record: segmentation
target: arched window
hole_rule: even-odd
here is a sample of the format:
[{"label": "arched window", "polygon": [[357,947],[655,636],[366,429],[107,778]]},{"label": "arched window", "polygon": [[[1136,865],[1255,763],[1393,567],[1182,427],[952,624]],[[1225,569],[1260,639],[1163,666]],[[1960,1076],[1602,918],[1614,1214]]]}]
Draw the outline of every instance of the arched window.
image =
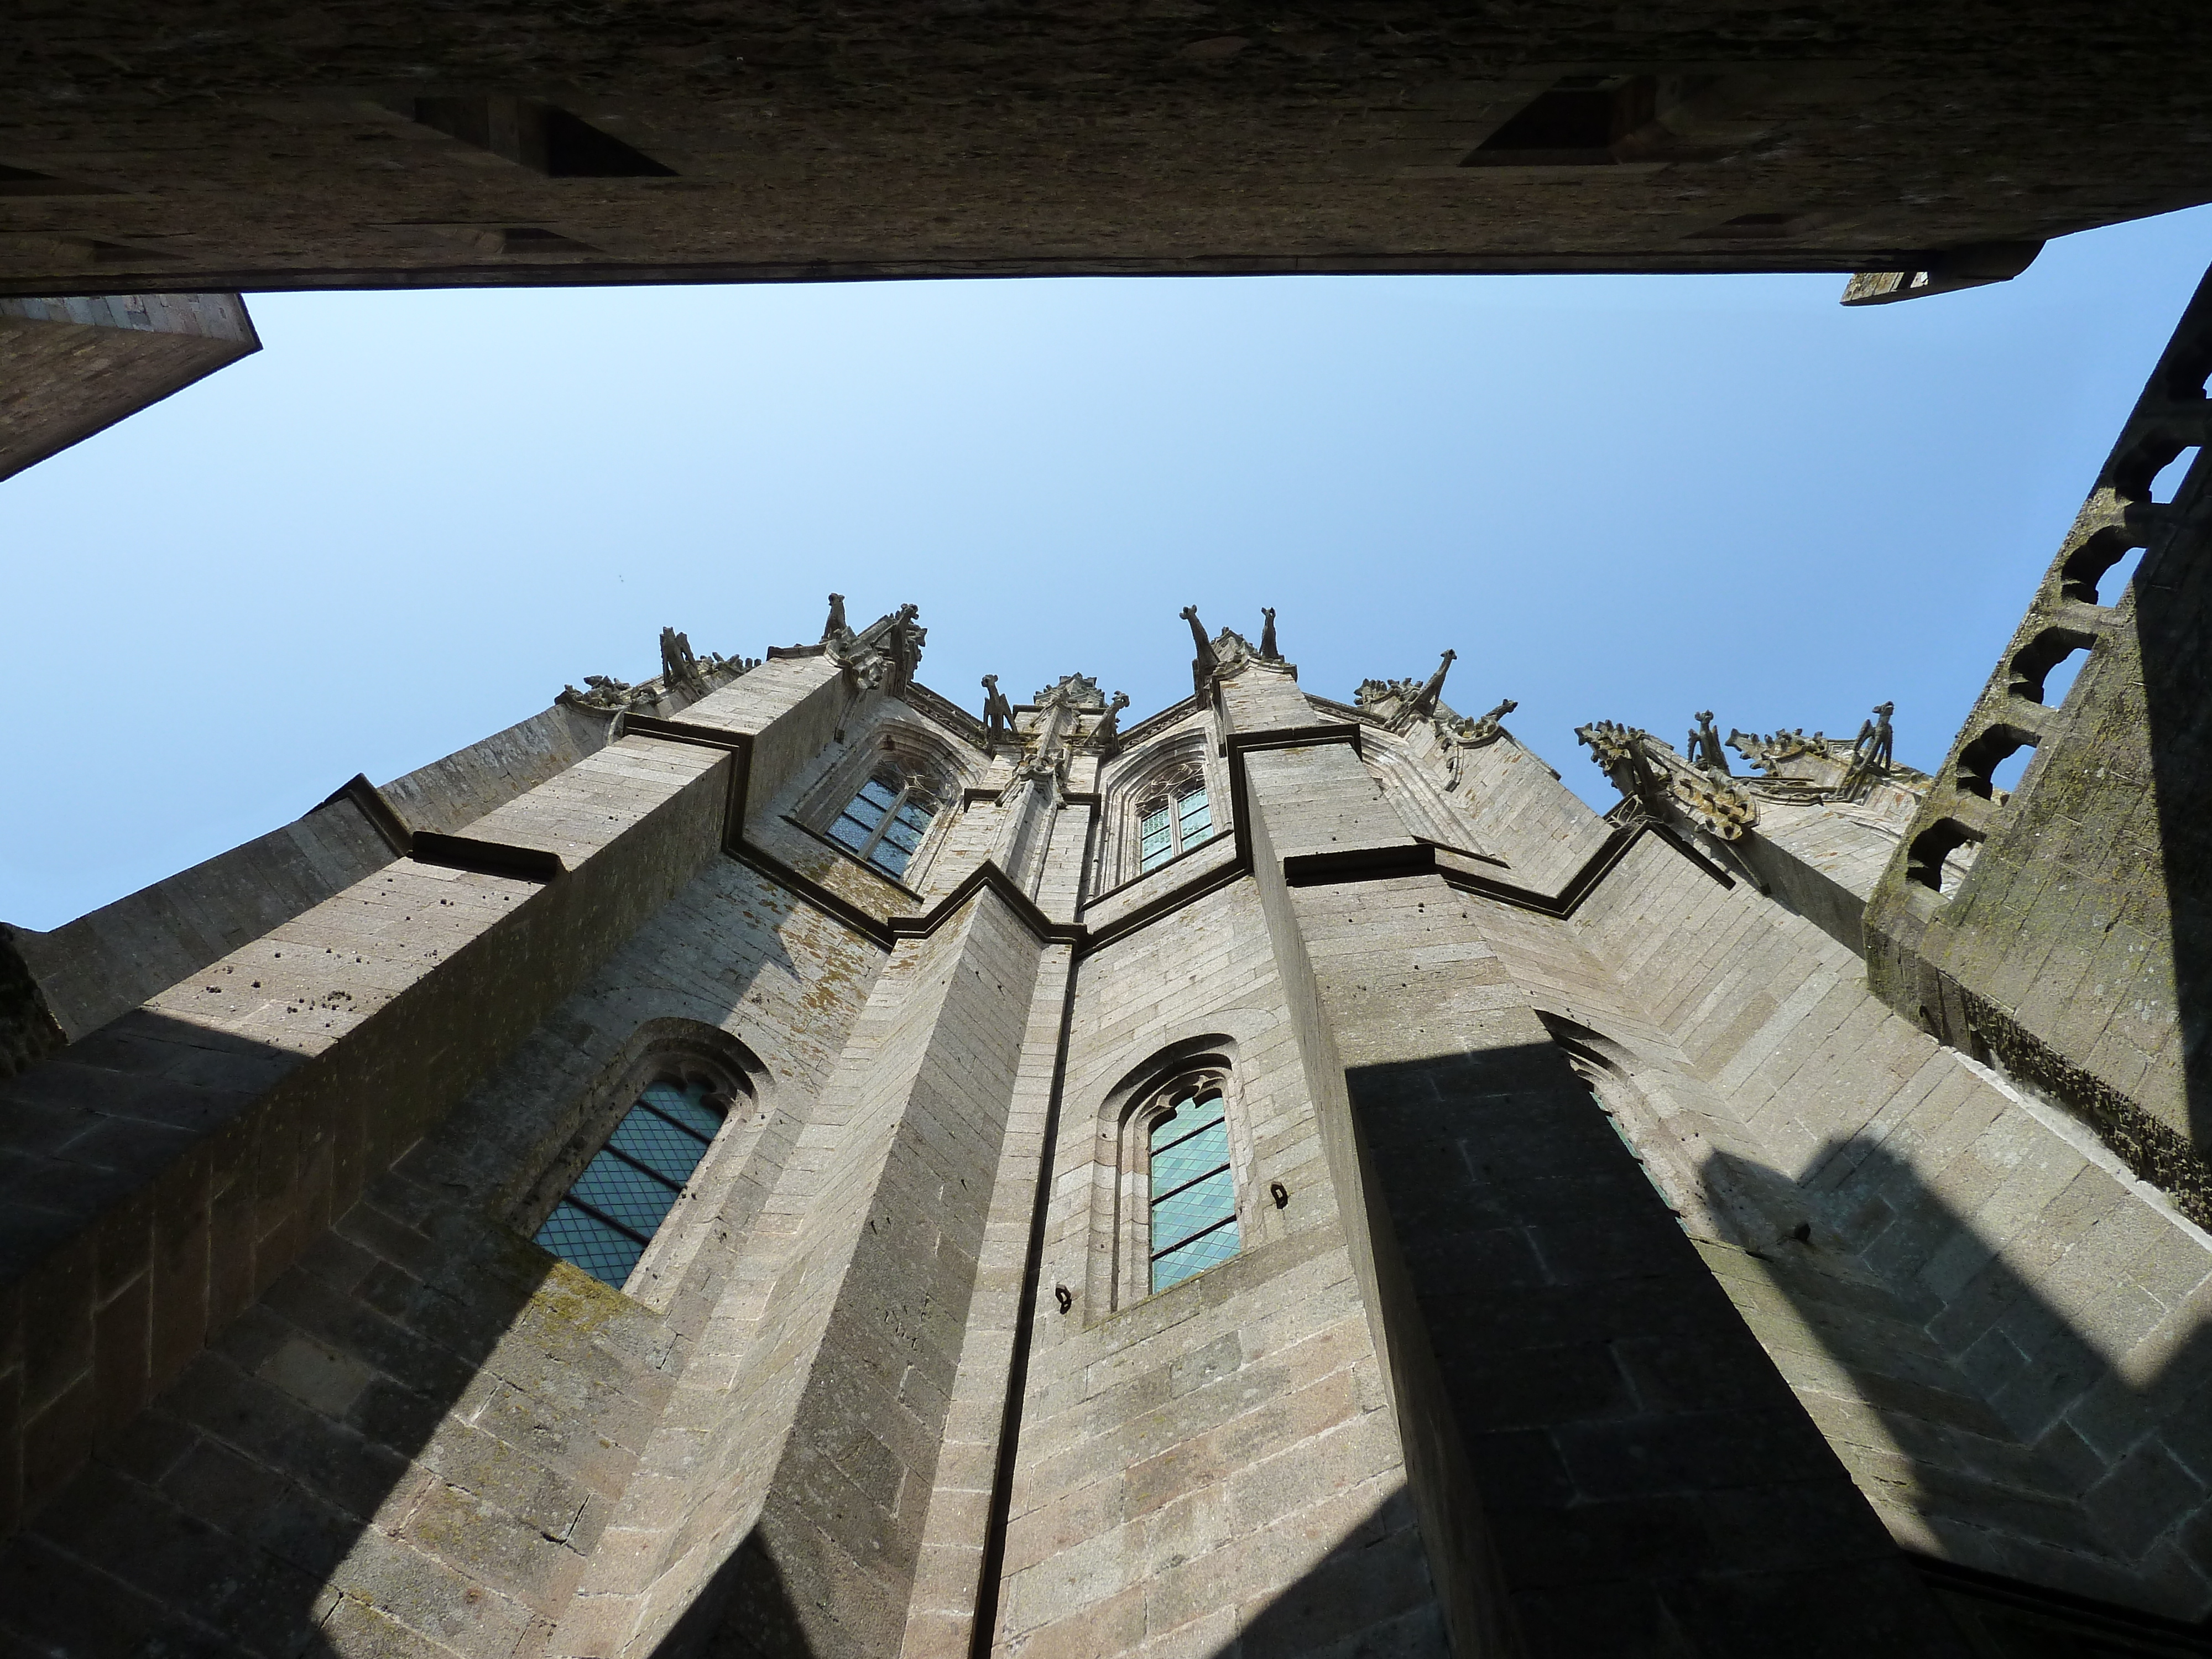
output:
[{"label": "arched window", "polygon": [[1239,1247],[1224,1091],[1220,1079],[1210,1074],[1182,1080],[1162,1092],[1164,1112],[1152,1120],[1148,1129],[1150,1194],[1150,1289],[1156,1293],[1236,1255]]},{"label": "arched window", "polygon": [[895,879],[903,875],[940,808],[939,794],[929,779],[910,774],[888,758],[880,764],[828,829],[830,838]]},{"label": "arched window", "polygon": [[1139,872],[1148,872],[1212,838],[1213,828],[1204,778],[1201,774],[1191,773],[1181,776],[1146,798],[1139,807]]},{"label": "arched window", "polygon": [[722,1123],[730,1099],[708,1078],[665,1075],[649,1084],[534,1236],[538,1245],[620,1290],[690,1180]]}]

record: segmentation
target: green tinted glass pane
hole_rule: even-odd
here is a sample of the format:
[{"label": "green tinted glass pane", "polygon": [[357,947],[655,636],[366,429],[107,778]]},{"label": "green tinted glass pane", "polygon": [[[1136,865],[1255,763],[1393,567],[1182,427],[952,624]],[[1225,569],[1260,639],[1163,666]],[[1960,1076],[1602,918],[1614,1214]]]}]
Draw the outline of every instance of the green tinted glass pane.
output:
[{"label": "green tinted glass pane", "polygon": [[535,1236],[535,1243],[619,1291],[641,1255],[644,1246],[563,1200]]},{"label": "green tinted glass pane", "polygon": [[646,1088],[641,1097],[646,1103],[709,1141],[721,1128],[721,1115],[703,1103],[712,1090],[706,1083],[684,1085],[669,1082],[655,1082]]},{"label": "green tinted glass pane", "polygon": [[654,1233],[681,1188],[603,1151],[592,1160],[569,1191],[569,1199],[602,1214],[610,1220],[648,1239]]},{"label": "green tinted glass pane", "polygon": [[705,1141],[651,1110],[633,1110],[615,1130],[609,1144],[679,1188],[688,1182],[706,1149]]},{"label": "green tinted glass pane", "polygon": [[1229,1161],[1225,1125],[1217,1122],[1198,1133],[1152,1155],[1152,1194],[1157,1199],[1212,1170],[1226,1165]]},{"label": "green tinted glass pane", "polygon": [[1221,1095],[1212,1091],[1201,1100],[1185,1096],[1171,1106],[1169,1115],[1156,1122],[1148,1133],[1148,1146],[1155,1152],[1188,1136],[1206,1124],[1222,1120],[1224,1109]]},{"label": "green tinted glass pane", "polygon": [[1218,1230],[1189,1242],[1152,1262],[1152,1287],[1156,1293],[1236,1255],[1239,1246],[1237,1225],[1232,1219]]},{"label": "green tinted glass pane", "polygon": [[1234,1213],[1233,1184],[1230,1172],[1224,1168],[1152,1206],[1152,1253],[1158,1256]]}]

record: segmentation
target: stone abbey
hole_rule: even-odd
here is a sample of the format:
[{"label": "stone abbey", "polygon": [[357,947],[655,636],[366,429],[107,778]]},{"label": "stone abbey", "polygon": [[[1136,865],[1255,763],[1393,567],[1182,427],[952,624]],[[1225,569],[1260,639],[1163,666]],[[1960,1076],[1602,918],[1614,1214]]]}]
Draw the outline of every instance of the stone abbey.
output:
[{"label": "stone abbey", "polygon": [[1683,747],[1607,720],[1580,732],[1622,794],[1601,815],[1512,736],[1510,701],[1463,716],[1433,674],[1309,689],[1264,613],[1257,643],[1189,610],[1194,695],[1135,722],[1081,673],[1015,703],[987,676],[979,715],[925,687],[917,607],[854,628],[836,595],[818,641],[725,659],[666,629],[653,681],[586,680],[542,714],[380,788],[358,777],[304,819],[52,932],[5,937],[5,1426],[0,1642],[22,1655],[811,1656],[2125,1656],[2203,1654],[2212,1591],[2212,1198],[2192,1114],[2203,1032],[2189,769],[2207,513],[2196,471],[2166,501],[2151,484],[2204,429],[2212,283],[2195,300],[1984,697],[1936,776],[1893,763],[1885,704],[1850,740],[1694,726]]},{"label": "stone abbey", "polygon": [[[1302,684],[1295,617],[1192,632],[1192,697],[1133,720],[1087,676],[969,704],[927,689],[915,605],[856,627],[835,596],[817,641],[726,659],[667,629],[653,680],[588,679],[536,717],[381,787],[358,776],[302,819],[47,933],[0,927],[0,1656],[399,1659],[2113,1659],[2212,1653],[2212,283],[2198,291],[1938,771],[1894,763],[1886,704],[1825,735],[1779,687],[1764,733],[1693,710],[1682,746],[1591,713],[1580,734],[1620,793],[1601,814],[1517,740],[1479,664],[1385,663],[1360,687]],[[0,77],[0,478],[258,348],[240,290],[1030,275],[1796,270],[1847,275],[1846,304],[1889,304],[2014,277],[2049,237],[2212,200],[2212,13],[2166,3],[1528,4],[715,1],[128,6],[19,7]]]}]

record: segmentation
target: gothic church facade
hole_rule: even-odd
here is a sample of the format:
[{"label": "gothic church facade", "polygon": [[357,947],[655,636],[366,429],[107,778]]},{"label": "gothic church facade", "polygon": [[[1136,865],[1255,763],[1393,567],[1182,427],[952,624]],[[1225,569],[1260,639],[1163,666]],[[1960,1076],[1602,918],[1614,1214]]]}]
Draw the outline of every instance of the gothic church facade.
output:
[{"label": "gothic church facade", "polygon": [[297,826],[15,950],[54,1027],[9,1084],[16,1531],[0,1556],[0,1621],[20,1651],[550,1655],[2016,1653],[2014,1626],[2187,1644],[2208,1611],[2201,1391],[2161,1382],[2189,1370],[2212,1241],[2075,1121],[1875,997],[1831,890],[1865,900],[1929,781],[1837,744],[1735,735],[1765,774],[1741,779],[1623,727],[1585,731],[1630,787],[1614,813],[1592,811],[1491,714],[1459,716],[1436,675],[1318,696],[1275,647],[1196,621],[1194,696],[1132,726],[1079,674],[976,718],[923,688],[914,607],[854,631],[836,607],[820,644],[702,664],[676,635],[647,686],[599,680],[538,719],[380,791],[357,781]]},{"label": "gothic church facade", "polygon": [[1885,705],[1850,741],[1695,726],[1683,747],[1606,720],[1581,731],[1622,799],[1597,813],[1507,729],[1511,702],[1462,716],[1431,677],[1368,681],[1344,702],[1304,685],[1275,636],[1191,627],[1194,695],[1135,723],[1079,673],[1014,704],[987,678],[981,718],[924,687],[915,606],[854,629],[836,597],[818,643],[703,660],[672,629],[653,681],[589,680],[540,715],[381,788],[357,777],[302,820],[49,933],[0,933],[0,1646],[26,1655],[943,1656],[1944,1655],[1946,1659],[2203,1654],[2212,1597],[2212,1213],[2195,1124],[2202,722],[2203,465],[2161,498],[2152,482],[2204,429],[2212,291],[2201,289],[1978,708],[1936,775],[1893,763]]}]

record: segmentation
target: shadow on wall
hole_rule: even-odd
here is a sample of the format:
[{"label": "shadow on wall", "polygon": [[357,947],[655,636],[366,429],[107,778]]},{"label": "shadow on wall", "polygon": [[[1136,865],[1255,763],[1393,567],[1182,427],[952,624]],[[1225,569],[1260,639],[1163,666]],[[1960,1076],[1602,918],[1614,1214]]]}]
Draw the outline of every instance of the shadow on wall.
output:
[{"label": "shadow on wall", "polygon": [[1443,1658],[1449,1650],[1442,1608],[1420,1548],[1415,1544],[1410,1502],[1402,1490],[1382,1503],[1322,1559],[1243,1625],[1238,1636],[1215,1651],[1214,1659],[1294,1659],[1299,1656],[1385,1655]]},{"label": "shadow on wall", "polygon": [[[475,1217],[449,1215],[440,1194],[387,1175],[0,1551],[0,1622],[41,1651],[94,1654],[224,1652],[276,1656],[411,1648],[405,1632],[358,1596],[372,1592],[416,1630],[478,1651],[501,1621],[520,1638],[530,1610],[484,1594],[437,1558],[439,1540],[497,1525],[468,1487],[530,1519],[515,1542],[544,1555],[585,1516],[587,1483],[544,1470],[534,1492],[498,1490],[499,1437],[528,1440],[536,1426],[524,1391],[482,1371],[553,1266],[534,1246]],[[426,1471],[419,1461],[448,1414],[479,1419],[484,1428],[449,1439],[453,1456],[477,1462]]]},{"label": "shadow on wall", "polygon": [[1457,1430],[1527,1651],[1534,1659],[1626,1653],[1949,1655],[1957,1651],[1909,1563],[1896,1549],[1559,1045],[1540,1042],[1347,1070],[1353,1111]]},{"label": "shadow on wall", "polygon": [[[2100,1215],[2119,1221],[2118,1182],[2094,1165],[2002,1251],[1887,1147],[1863,1137],[1829,1143],[1802,1183],[1756,1163],[1717,1153],[1703,1166],[1706,1191],[1719,1206],[1730,1192],[1754,1194],[1768,1214],[1800,1214],[1801,1227],[1751,1251],[1700,1244],[1739,1309],[1896,1535],[1931,1557],[2035,1585],[2195,1621],[2212,1603],[2212,1322],[2203,1316],[2201,1290],[2142,1230],[2112,1224],[2089,1237]],[[2193,1643],[2124,1650],[2148,1653],[2212,1652]],[[2015,1260],[2045,1267],[2049,1292],[2026,1279]],[[2106,1650],[2057,1645],[2054,1655]]]},{"label": "shadow on wall", "polygon": [[[2179,531],[2161,550],[2155,568],[2136,578],[2134,623],[2142,668],[2146,723],[2173,958],[2190,1139],[2201,1156],[2212,1159],[2212,678],[2205,649],[2208,624],[2212,624],[2212,556],[2201,524]],[[2199,489],[2194,498],[2204,503],[2212,492]]]},{"label": "shadow on wall", "polygon": [[[1445,1659],[1449,1652],[1440,1610],[1413,1533],[1411,1507],[1402,1489],[1384,1499],[1280,1594],[1250,1616],[1234,1638],[1213,1650],[1211,1659],[1299,1659],[1299,1656],[1391,1655],[1410,1659]],[[842,1659],[851,1645],[829,1632],[812,1639],[770,1547],[757,1529],[732,1556],[653,1652],[653,1659]],[[1314,1542],[1296,1534],[1296,1517],[1280,1535],[1260,1534],[1287,1553],[1310,1552]]]},{"label": "shadow on wall", "polygon": [[781,1571],[761,1532],[757,1529],[733,1552],[654,1649],[652,1659],[813,1659],[834,1648],[811,1641]]},{"label": "shadow on wall", "polygon": [[[507,1224],[507,1196],[538,1176],[600,1079],[620,1071],[618,1030],[640,1031],[641,982],[672,1010],[709,1023],[743,1002],[761,973],[800,975],[779,939],[757,960],[732,965],[711,928],[646,944],[652,974],[598,979],[584,991],[597,1018],[551,1020],[333,1222],[300,1195],[335,1158],[375,1170],[423,1133],[422,1115],[356,1080],[325,1115],[287,1118],[250,1146],[228,1128],[252,1097],[211,1088],[204,1044],[174,1076],[152,1077],[106,1027],[9,1083],[10,1099],[45,1091],[104,1125],[85,1145],[148,1146],[174,1159],[180,1129],[196,1133],[210,1221],[194,1233],[162,1212],[150,1279],[100,1310],[97,1341],[107,1343],[131,1316],[149,1324],[159,1391],[142,1411],[117,1411],[94,1455],[0,1552],[0,1649],[58,1654],[506,1653],[556,1615],[574,1587],[656,1419],[676,1370],[673,1335],[662,1316],[552,1259]],[[256,1295],[253,1250],[281,1261],[298,1239],[307,1248]]]}]

